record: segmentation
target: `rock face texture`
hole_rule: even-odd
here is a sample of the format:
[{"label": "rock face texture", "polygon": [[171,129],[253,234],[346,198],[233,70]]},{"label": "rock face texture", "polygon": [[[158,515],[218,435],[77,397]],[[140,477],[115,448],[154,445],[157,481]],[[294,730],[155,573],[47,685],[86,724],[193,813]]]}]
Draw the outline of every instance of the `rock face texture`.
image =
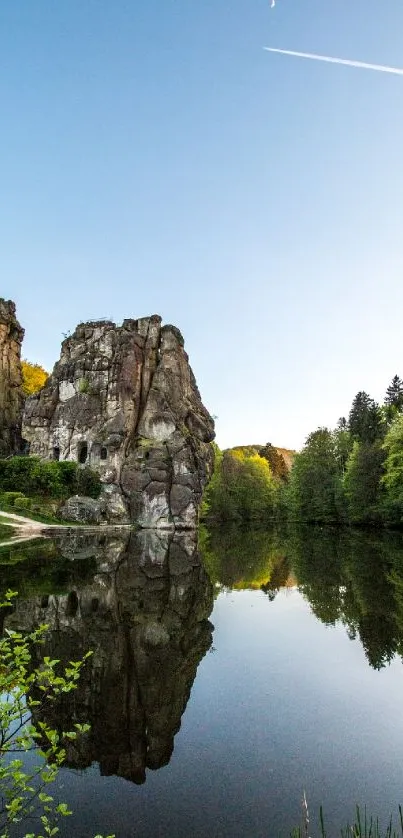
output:
[{"label": "rock face texture", "polygon": [[91,723],[90,733],[81,741],[67,742],[67,765],[82,769],[97,761],[102,775],[117,775],[138,784],[145,782],[147,768],[156,769],[167,764],[173,751],[175,735],[179,730],[199,663],[211,645],[213,627],[208,619],[213,606],[213,587],[201,562],[193,533],[142,532],[101,544],[101,535],[95,547],[82,532],[66,537],[60,548],[61,562],[68,555],[73,568],[90,559],[95,563],[91,580],[78,581],[64,596],[49,595],[17,600],[15,613],[5,619],[7,626],[27,630],[44,622],[50,625],[45,644],[38,647],[36,664],[40,664],[41,656],[50,655],[66,662],[79,659],[90,648],[93,652],[82,673],[77,691],[68,695],[53,706],[48,702],[45,720],[60,731],[69,730],[76,720]]},{"label": "rock face texture", "polygon": [[212,467],[213,452],[210,443],[214,437],[214,422],[202,403],[180,331],[172,325],[161,326],[161,318],[157,315],[137,320],[125,320],[121,326],[103,321],[82,324],[62,344],[61,356],[44,388],[26,402],[22,434],[30,446],[30,453],[41,457],[74,460],[99,471],[103,485],[102,499],[107,520],[133,521],[144,527],[191,528],[197,525],[199,505],[203,489]]},{"label": "rock face texture", "polygon": [[19,452],[21,443],[21,428],[23,401],[21,361],[21,347],[24,331],[16,319],[15,303],[0,298],[0,456],[6,456]]}]

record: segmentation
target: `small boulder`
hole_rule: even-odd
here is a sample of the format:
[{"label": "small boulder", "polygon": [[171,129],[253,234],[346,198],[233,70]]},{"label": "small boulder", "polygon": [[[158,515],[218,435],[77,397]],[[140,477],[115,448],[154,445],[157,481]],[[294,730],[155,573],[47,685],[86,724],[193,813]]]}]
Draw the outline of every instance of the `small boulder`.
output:
[{"label": "small boulder", "polygon": [[98,524],[105,520],[105,502],[102,500],[96,500],[88,497],[76,495],[67,499],[59,511],[59,517],[65,520],[88,524]]}]

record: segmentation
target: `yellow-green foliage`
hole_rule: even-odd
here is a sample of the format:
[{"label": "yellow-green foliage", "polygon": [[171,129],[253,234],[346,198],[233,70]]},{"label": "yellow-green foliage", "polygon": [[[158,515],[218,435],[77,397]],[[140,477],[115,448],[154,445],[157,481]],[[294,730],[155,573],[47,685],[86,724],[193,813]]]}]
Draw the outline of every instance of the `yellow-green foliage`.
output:
[{"label": "yellow-green foliage", "polygon": [[285,547],[275,531],[258,528],[245,528],[234,525],[227,527],[201,527],[199,544],[205,566],[213,583],[217,589],[221,587],[235,589],[261,589],[267,592],[289,584],[291,569],[287,560]]},{"label": "yellow-green foliage", "polygon": [[237,520],[242,521],[265,520],[273,518],[275,513],[277,485],[267,460],[261,457],[252,449],[250,452],[241,448],[223,452],[216,448],[215,464],[213,476],[205,494],[202,515],[221,520]]},{"label": "yellow-green foliage", "polygon": [[23,384],[23,391],[26,396],[32,395],[38,392],[43,387],[47,380],[48,374],[41,365],[31,363],[26,360],[23,360],[21,366],[22,366]]}]

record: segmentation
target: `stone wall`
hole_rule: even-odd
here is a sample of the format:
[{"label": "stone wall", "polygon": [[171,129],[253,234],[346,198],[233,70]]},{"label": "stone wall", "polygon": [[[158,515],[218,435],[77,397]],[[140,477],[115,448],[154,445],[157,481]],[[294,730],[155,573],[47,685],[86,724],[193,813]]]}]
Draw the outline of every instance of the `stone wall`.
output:
[{"label": "stone wall", "polygon": [[21,363],[21,346],[24,332],[16,318],[14,302],[0,298],[0,456],[7,456],[19,452],[21,441],[21,428],[23,401]]},{"label": "stone wall", "polygon": [[102,503],[107,520],[133,521],[143,527],[190,528],[197,526],[198,511],[203,489],[212,469],[214,428],[213,420],[203,405],[184,347],[182,335],[173,325],[161,326],[161,318],[156,315],[138,320],[125,320],[120,327],[107,320],[80,324],[72,336],[63,341],[60,359],[42,391],[26,401],[22,436],[29,442],[31,455],[77,461],[99,471],[103,485]]}]

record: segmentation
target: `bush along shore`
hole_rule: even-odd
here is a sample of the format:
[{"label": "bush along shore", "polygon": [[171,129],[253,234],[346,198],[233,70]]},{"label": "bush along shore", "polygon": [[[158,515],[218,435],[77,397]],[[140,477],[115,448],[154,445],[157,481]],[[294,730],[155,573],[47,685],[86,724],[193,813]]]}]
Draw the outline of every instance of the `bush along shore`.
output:
[{"label": "bush along shore", "polygon": [[45,523],[61,523],[58,513],[65,500],[73,495],[80,495],[94,499],[99,497],[101,490],[101,482],[98,474],[90,469],[69,461],[46,461],[35,457],[18,456],[6,459],[0,459],[0,509],[4,512],[10,512]]}]

